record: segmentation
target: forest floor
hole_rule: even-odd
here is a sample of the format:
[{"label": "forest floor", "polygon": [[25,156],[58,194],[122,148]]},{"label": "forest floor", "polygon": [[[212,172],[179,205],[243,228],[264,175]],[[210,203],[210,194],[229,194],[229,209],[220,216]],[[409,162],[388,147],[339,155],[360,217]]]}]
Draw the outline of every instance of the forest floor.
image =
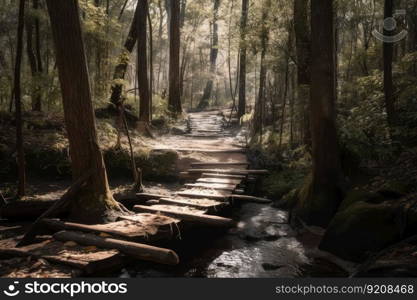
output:
[{"label": "forest floor", "polygon": [[[180,276],[199,277],[288,277],[317,275],[318,276],[347,276],[351,266],[330,255],[318,250],[319,235],[306,231],[299,234],[288,225],[288,212],[266,205],[247,203],[239,206],[232,214],[233,219],[238,221],[237,227],[226,232],[212,231],[193,233],[173,247],[182,259],[180,265],[173,267],[168,267],[142,262],[130,264],[116,276],[143,277]],[[175,162],[175,173],[183,172],[190,168],[192,163],[247,163],[244,147],[244,138],[239,130],[225,129],[226,121],[223,110],[206,112],[189,114],[187,120],[176,125],[174,132],[157,136],[153,139],[133,135],[134,150],[143,151],[144,143],[149,151],[175,151],[178,155]],[[71,182],[68,178],[62,178],[58,181],[46,178],[30,178],[30,194],[25,200],[42,200],[47,201],[59,199]],[[67,276],[68,270],[52,269],[44,264],[23,266],[16,269],[17,261],[13,260],[12,267],[6,261],[4,271],[10,276]],[[145,181],[145,193],[172,196],[184,187],[178,182],[173,181],[169,183]],[[3,238],[8,238],[7,243],[14,243],[31,222],[20,223],[3,221],[1,228]],[[113,191],[116,195],[121,195],[131,187],[129,180],[121,178],[114,178],[111,183]],[[109,134],[105,135],[100,131],[101,140],[108,138]],[[108,126],[100,124],[99,129]],[[64,138],[60,146],[65,145]],[[31,139],[27,142],[36,141]]]},{"label": "forest floor", "polygon": [[[209,231],[192,234],[179,243],[173,246],[183,259],[177,267],[164,267],[149,263],[131,263],[120,272],[114,272],[111,276],[132,277],[155,277],[176,276],[199,277],[243,277],[348,276],[356,270],[360,262],[353,263],[318,249],[326,235],[324,230],[305,226],[294,228],[289,224],[289,214],[286,208],[278,208],[287,195],[275,195],[270,186],[295,185],[296,180],[286,177],[288,170],[279,168],[265,180],[248,185],[247,189],[259,196],[269,196],[276,204],[272,206],[250,203],[238,206],[230,216],[238,222],[238,226],[226,232]],[[138,166],[144,168],[145,193],[172,196],[183,188],[179,174],[191,168],[193,163],[247,163],[245,131],[241,129],[226,126],[230,111],[219,110],[199,113],[190,113],[186,118],[154,132],[155,138],[143,137],[131,129],[133,147]],[[38,200],[49,201],[58,199],[70,184],[67,143],[61,119],[54,116],[32,116],[27,121],[25,129],[25,147],[28,151],[29,190],[27,200]],[[355,240],[351,245],[353,253],[363,255],[371,247],[365,243],[370,237],[360,237],[367,234],[375,238],[373,243],[379,243],[377,251],[400,240],[395,232],[388,230],[400,221],[392,211],[398,211],[399,205],[392,201],[403,196],[409,189],[398,184],[398,179],[394,184],[383,176],[377,175],[371,181],[369,175],[365,180],[354,178],[358,182],[363,181],[361,188],[353,188],[342,206],[352,205],[354,211],[350,216],[367,213],[370,205],[376,223],[363,224],[357,220],[347,220],[353,229],[338,234],[346,236],[346,240]],[[108,118],[98,119],[98,133],[108,168],[111,186],[116,198],[124,196],[131,187],[128,146],[126,137],[122,137],[122,149],[114,149],[117,137],[114,121]],[[382,274],[387,267],[386,256],[392,264],[395,272],[404,264],[403,256],[408,261],[415,261],[416,241],[412,240],[399,245],[393,249],[380,253],[380,259],[366,262],[375,276]],[[7,154],[13,153],[13,132],[5,121],[0,126],[0,151],[3,168],[0,175],[3,179],[0,188],[7,197],[13,194],[14,184],[6,176],[13,177],[14,159]],[[31,222],[17,222],[1,221],[0,238],[18,237]],[[346,248],[337,236],[338,229],[330,228],[326,234],[331,237],[330,249],[343,258],[355,257],[343,252]],[[44,265],[32,270],[33,265],[28,265],[26,272],[9,272],[17,276],[31,276],[35,273],[42,277]],[[401,168],[391,168],[380,173],[400,175],[390,177],[401,178]],[[413,218],[409,218],[406,225],[401,227],[401,235],[407,226],[414,229]],[[407,213],[415,209],[412,201],[406,203]],[[69,270],[56,270],[56,276],[66,276]],[[406,162],[410,167],[407,173],[413,172],[410,156]],[[254,156],[251,161],[257,165],[259,156]],[[388,234],[379,234],[379,230],[386,230]],[[304,173],[296,169],[300,178]],[[379,220],[379,210],[382,214]]]}]

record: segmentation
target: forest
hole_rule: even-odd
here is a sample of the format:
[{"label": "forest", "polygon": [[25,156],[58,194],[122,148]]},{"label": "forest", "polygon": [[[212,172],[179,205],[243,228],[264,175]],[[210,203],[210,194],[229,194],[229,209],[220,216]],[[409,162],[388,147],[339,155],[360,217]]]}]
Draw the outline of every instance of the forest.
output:
[{"label": "forest", "polygon": [[125,277],[281,278],[288,277],[417,277],[417,0],[41,0],[0,0],[0,276],[12,278]]}]

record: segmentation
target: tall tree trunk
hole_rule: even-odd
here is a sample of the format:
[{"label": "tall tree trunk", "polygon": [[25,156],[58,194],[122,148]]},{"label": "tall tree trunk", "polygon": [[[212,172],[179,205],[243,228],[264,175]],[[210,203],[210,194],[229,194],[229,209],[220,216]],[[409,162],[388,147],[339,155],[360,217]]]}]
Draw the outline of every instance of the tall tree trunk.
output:
[{"label": "tall tree trunk", "polygon": [[137,68],[137,74],[139,91],[140,101],[140,106],[139,117],[140,127],[148,126],[150,122],[150,93],[149,89],[148,68],[147,45],[147,24],[148,4],[147,0],[138,0],[138,9],[136,10],[137,16],[137,38],[138,42],[137,51],[137,57],[138,61]]},{"label": "tall tree trunk", "polygon": [[137,5],[133,20],[127,37],[125,42],[123,51],[120,55],[119,62],[115,68],[113,78],[114,82],[111,89],[111,95],[110,99],[111,103],[118,107],[119,107],[122,102],[122,97],[123,85],[119,82],[124,79],[126,74],[130,56],[133,50],[137,40],[137,18],[138,12],[137,12],[139,5]]},{"label": "tall tree trunk", "polygon": [[311,0],[312,53],[311,70],[312,75],[310,105],[310,111],[312,138],[312,174],[306,182],[302,190],[297,214],[308,224],[320,226],[327,226],[335,213],[343,197],[343,178],[339,154],[335,115],[336,88],[335,55],[335,36],[334,27],[333,0]]},{"label": "tall tree trunk", "polygon": [[[42,104],[41,93],[41,88],[39,85],[40,74],[42,67],[40,60],[39,50],[40,45],[39,38],[39,20],[30,14],[26,18],[26,38],[27,42],[26,47],[32,78],[32,93],[31,97],[32,103],[32,111],[41,111],[42,109],[41,102]],[[35,29],[35,45],[37,50],[35,54],[35,51],[33,45],[33,35]],[[33,3],[33,9],[37,8],[38,4],[36,0]]]},{"label": "tall tree trunk", "polygon": [[240,29],[240,57],[239,61],[240,65],[239,76],[239,89],[238,112],[238,119],[242,118],[242,117],[246,112],[246,71],[247,49],[246,37],[248,14],[249,4],[249,0],[242,0],[242,11]]},{"label": "tall tree trunk", "polygon": [[269,30],[267,26],[267,21],[271,4],[271,0],[264,0],[262,10],[262,26],[260,40],[261,38],[261,57],[260,68],[259,85],[258,96],[257,100],[255,104],[254,121],[253,128],[254,134],[258,134],[262,137],[263,121],[263,117],[265,97],[265,87],[267,71],[267,68],[265,60],[267,52],[267,48],[269,39]]},{"label": "tall tree trunk", "polygon": [[182,113],[181,94],[180,75],[180,0],[170,0],[170,17],[169,36],[170,40],[169,71],[169,91],[168,108],[172,113],[177,114]]},{"label": "tall tree trunk", "polygon": [[220,0],[214,0],[212,28],[212,43],[210,53],[210,76],[211,78],[207,81],[206,86],[204,90],[203,95],[199,103],[198,108],[199,110],[203,110],[209,106],[209,102],[212,95],[213,88],[214,84],[214,80],[216,69],[217,59],[219,50],[218,23],[218,13],[220,6]]},{"label": "tall tree trunk", "polygon": [[19,5],[18,27],[17,36],[17,43],[15,64],[14,85],[15,107],[16,129],[16,146],[17,152],[18,174],[19,178],[18,183],[18,187],[17,196],[21,197],[25,196],[26,179],[24,146],[23,144],[22,121],[21,94],[21,68],[23,49],[24,20],[25,16],[25,0],[20,0]]},{"label": "tall tree trunk", "polygon": [[94,175],[89,180],[71,207],[71,218],[81,222],[90,223],[98,223],[115,219],[121,210],[119,206],[110,193],[103,156],[98,144],[87,63],[81,29],[78,0],[46,0],[47,4],[56,52],[56,59],[61,87],[66,128],[68,136],[72,168],[73,180],[77,179],[90,170],[94,170]]},{"label": "tall tree trunk", "polygon": [[[384,78],[384,86],[385,104],[387,115],[387,120],[389,125],[391,129],[395,124],[395,101],[393,81],[392,67],[393,59],[394,48],[394,44],[390,42],[384,42],[383,47]],[[384,9],[384,18],[392,18],[394,9],[394,0],[385,0]],[[387,30],[384,27],[384,35],[388,36],[392,35],[392,32]]]},{"label": "tall tree trunk", "polygon": [[294,27],[296,42],[297,70],[297,74],[298,80],[297,84],[298,98],[302,112],[303,117],[302,120],[303,136],[304,144],[311,148],[311,136],[309,116],[309,109],[308,104],[310,96],[311,74],[310,70],[311,54],[311,46],[310,27],[308,21],[308,12],[309,0],[294,0]]}]

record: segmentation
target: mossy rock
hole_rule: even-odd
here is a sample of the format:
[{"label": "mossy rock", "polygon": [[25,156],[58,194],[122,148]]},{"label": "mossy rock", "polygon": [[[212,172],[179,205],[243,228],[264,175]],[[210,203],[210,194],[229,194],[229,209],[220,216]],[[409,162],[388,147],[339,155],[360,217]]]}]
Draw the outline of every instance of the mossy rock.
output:
[{"label": "mossy rock", "polygon": [[382,188],[378,191],[378,193],[385,197],[393,199],[398,199],[408,194],[412,187],[406,182],[405,182],[394,180],[385,183]]},{"label": "mossy rock", "polygon": [[335,186],[327,186],[323,185],[319,186],[313,186],[313,175],[308,175],[299,191],[297,204],[296,204],[293,212],[295,216],[299,218],[308,225],[320,226],[326,228],[334,216],[343,198],[342,190]]},{"label": "mossy rock", "polygon": [[278,172],[274,172],[263,180],[261,186],[260,184],[261,190],[260,192],[269,198],[274,199],[281,199],[296,188],[299,187],[302,182],[304,175],[302,171],[294,169],[286,169]]},{"label": "mossy rock", "polygon": [[352,205],[358,202],[365,202],[369,203],[378,204],[383,202],[387,200],[381,195],[377,193],[373,193],[361,190],[359,190],[355,189],[348,192],[339,207],[338,211],[342,211],[348,208]]},{"label": "mossy rock", "polygon": [[377,204],[368,203],[361,201],[352,204],[347,208],[338,212],[331,222],[326,232],[320,245],[320,249],[327,251],[347,260],[359,262],[367,258],[371,253],[376,252],[393,243],[400,240],[402,234],[402,230],[398,221],[401,210],[398,205],[394,205],[388,202]]},{"label": "mossy rock", "polygon": [[296,206],[298,199],[299,191],[298,189],[294,189],[289,192],[290,193],[285,194],[282,198],[274,202],[273,206],[277,208],[284,209],[291,209]]}]

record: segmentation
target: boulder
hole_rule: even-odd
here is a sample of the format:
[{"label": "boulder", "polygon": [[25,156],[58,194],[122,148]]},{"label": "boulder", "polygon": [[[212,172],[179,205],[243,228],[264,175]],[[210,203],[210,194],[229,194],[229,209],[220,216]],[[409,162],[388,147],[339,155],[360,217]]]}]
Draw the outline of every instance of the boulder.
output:
[{"label": "boulder", "polygon": [[417,277],[417,236],[413,236],[381,251],[359,266],[357,270],[352,277],[403,277],[401,278],[410,277]]},{"label": "boulder", "polygon": [[362,261],[368,257],[370,253],[376,252],[400,240],[404,230],[401,220],[403,213],[403,208],[398,204],[388,201],[377,204],[363,201],[357,201],[348,206],[338,211],[328,227],[320,245],[320,249],[326,251],[330,252],[344,259],[357,262]]}]

